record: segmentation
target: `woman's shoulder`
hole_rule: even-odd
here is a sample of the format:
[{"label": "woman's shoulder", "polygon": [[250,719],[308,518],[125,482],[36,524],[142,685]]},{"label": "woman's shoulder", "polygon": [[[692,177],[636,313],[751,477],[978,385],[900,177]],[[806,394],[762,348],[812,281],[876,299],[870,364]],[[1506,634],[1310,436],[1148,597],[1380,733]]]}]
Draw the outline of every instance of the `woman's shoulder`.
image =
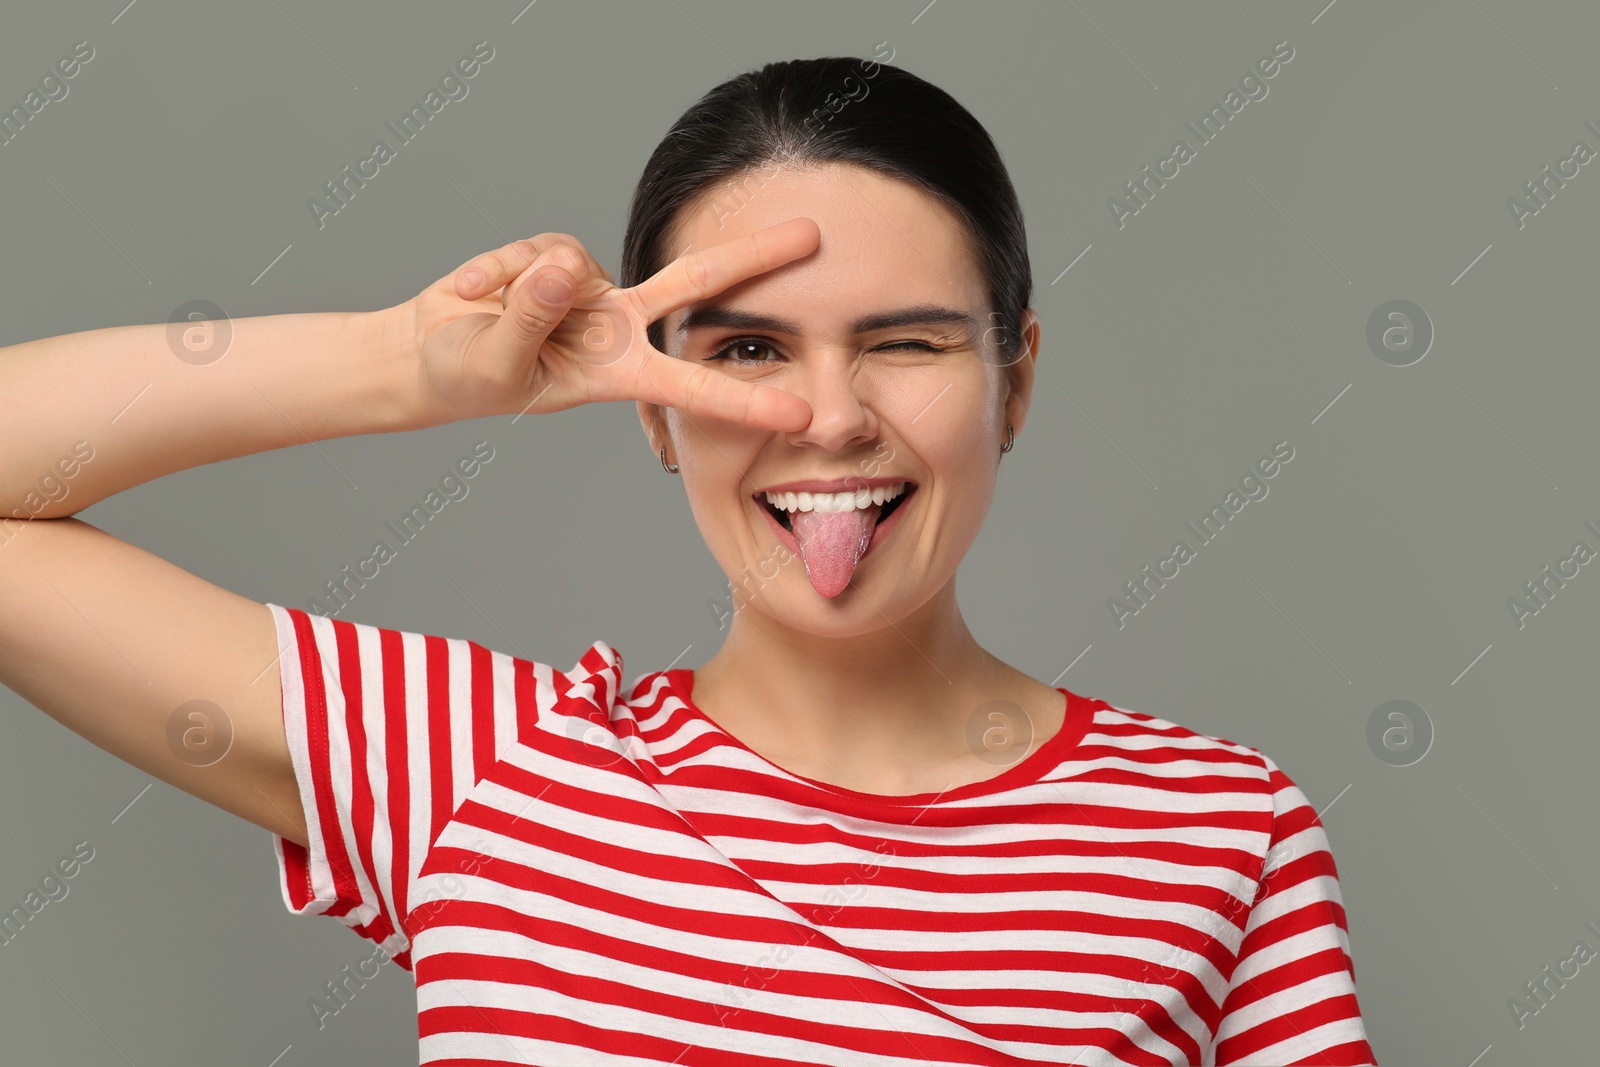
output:
[{"label": "woman's shoulder", "polygon": [[1136,710],[1105,699],[1097,698],[1091,700],[1095,716],[1086,742],[1144,757],[1147,761],[1198,761],[1215,765],[1216,773],[1243,774],[1267,783],[1277,766],[1259,749],[1216,734],[1210,734],[1163,715]]},{"label": "woman's shoulder", "polygon": [[377,623],[330,612],[297,608],[270,601],[265,603],[277,624],[280,656],[316,661],[332,678],[346,672],[377,677],[397,683],[406,691],[429,687],[445,677],[506,679],[520,697],[525,689],[566,695],[576,692],[595,704],[608,707],[624,699],[624,665],[621,653],[602,638],[579,645],[574,658],[529,654],[496,627],[496,637],[483,640],[444,633],[445,627]]}]

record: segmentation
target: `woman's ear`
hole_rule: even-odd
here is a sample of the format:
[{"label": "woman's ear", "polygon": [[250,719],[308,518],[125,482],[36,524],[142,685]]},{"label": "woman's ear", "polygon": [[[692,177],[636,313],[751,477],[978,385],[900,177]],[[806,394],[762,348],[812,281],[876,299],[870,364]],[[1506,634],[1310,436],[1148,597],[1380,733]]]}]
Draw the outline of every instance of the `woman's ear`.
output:
[{"label": "woman's ear", "polygon": [[1019,348],[1016,360],[1007,366],[1009,392],[1004,404],[1006,420],[1017,433],[1023,428],[1030,405],[1035,378],[1035,366],[1040,347],[1041,329],[1037,313],[1031,306],[1024,309],[1021,321]]},{"label": "woman's ear", "polygon": [[659,450],[670,443],[665,427],[664,412],[662,406],[638,400],[637,407],[642,427],[651,445],[652,452],[659,456]]}]

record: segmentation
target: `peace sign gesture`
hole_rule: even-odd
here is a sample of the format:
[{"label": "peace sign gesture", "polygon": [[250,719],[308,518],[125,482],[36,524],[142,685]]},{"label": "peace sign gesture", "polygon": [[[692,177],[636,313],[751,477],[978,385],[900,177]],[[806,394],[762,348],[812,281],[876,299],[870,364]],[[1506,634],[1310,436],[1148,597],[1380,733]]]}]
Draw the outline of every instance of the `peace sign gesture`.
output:
[{"label": "peace sign gesture", "polygon": [[646,335],[648,324],[674,311],[816,250],[821,232],[812,219],[795,218],[713,247],[682,255],[636,287],[621,289],[575,237],[549,232],[475,257],[398,308],[409,344],[415,344],[425,404],[443,422],[495,414],[548,413],[600,401],[636,400],[678,408],[688,413],[776,430],[802,429],[812,417],[809,405],[795,394],[734,378],[711,367],[685,362],[654,349]]}]

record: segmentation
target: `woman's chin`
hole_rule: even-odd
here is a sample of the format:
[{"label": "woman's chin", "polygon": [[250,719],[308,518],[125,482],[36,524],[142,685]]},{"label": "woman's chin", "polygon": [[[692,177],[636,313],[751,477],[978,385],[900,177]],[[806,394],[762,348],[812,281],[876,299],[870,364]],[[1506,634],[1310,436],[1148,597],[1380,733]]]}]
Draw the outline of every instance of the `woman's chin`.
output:
[{"label": "woman's chin", "polygon": [[[760,589],[758,596],[740,605],[739,614],[758,611],[767,622],[812,637],[846,639],[893,631],[939,591],[934,587],[906,589],[888,576],[863,574],[859,570],[835,597],[824,596],[814,588],[797,558],[792,572],[788,567]],[[912,569],[904,573],[925,573]]]}]

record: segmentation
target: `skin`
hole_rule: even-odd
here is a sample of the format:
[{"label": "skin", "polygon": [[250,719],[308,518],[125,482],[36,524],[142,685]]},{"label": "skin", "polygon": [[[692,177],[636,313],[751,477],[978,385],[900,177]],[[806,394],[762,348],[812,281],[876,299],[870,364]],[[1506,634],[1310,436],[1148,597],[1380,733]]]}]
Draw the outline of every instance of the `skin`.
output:
[{"label": "skin", "polygon": [[[637,408],[650,446],[679,465],[688,502],[709,549],[733,585],[736,605],[725,644],[696,674],[692,700],[716,723],[767,760],[799,775],[861,792],[893,795],[935,793],[1000,774],[1058,732],[1065,714],[1062,695],[979,647],[961,615],[954,586],[957,568],[976,537],[993,498],[1007,423],[1021,435],[1031,396],[1041,328],[1031,307],[1018,322],[1024,350],[1009,367],[983,328],[994,322],[970,242],[956,215],[915,187],[859,167],[782,168],[733,212],[710,196],[679,215],[667,248],[704,248],[802,215],[815,221],[822,234],[816,251],[664,316],[666,354],[800,396],[810,404],[812,418],[801,430],[777,431],[640,401]],[[800,559],[786,552],[751,493],[796,478],[902,476],[919,486],[894,528],[859,564],[849,587],[831,600],[814,591]],[[1019,727],[1010,750],[983,760],[968,746],[969,721],[992,700],[1007,700],[1027,716],[1031,729]],[[970,313],[979,328],[924,324],[853,335],[850,324],[859,317],[916,305],[949,306]],[[686,313],[711,306],[761,314],[799,327],[798,333],[708,325],[677,333]],[[738,345],[724,361],[706,361],[734,340],[762,342]],[[909,341],[944,349],[890,348]]]}]

